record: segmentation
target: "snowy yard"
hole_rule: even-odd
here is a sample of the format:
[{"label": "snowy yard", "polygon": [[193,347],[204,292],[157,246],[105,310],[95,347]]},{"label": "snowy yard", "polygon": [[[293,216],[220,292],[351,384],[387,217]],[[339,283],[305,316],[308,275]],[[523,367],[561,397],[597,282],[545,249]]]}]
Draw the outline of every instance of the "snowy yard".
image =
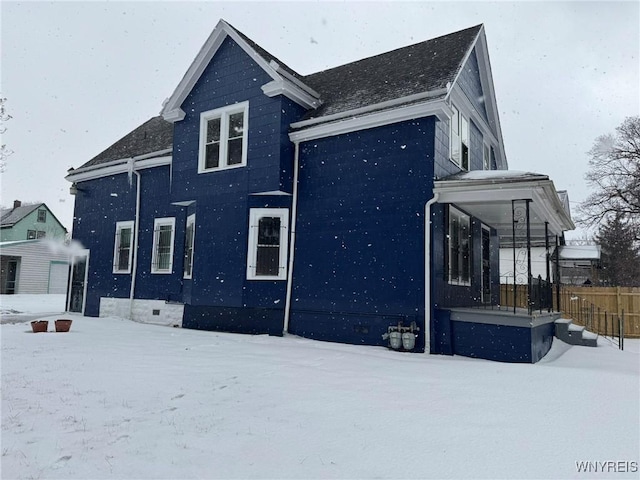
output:
[{"label": "snowy yard", "polygon": [[[2,364],[2,479],[172,478],[638,478],[640,424],[639,341],[627,341],[624,353],[603,340],[599,348],[571,347],[556,340],[546,359],[535,365],[505,364],[469,358],[397,353],[381,348],[322,343],[295,337],[246,336],[144,325],[117,318],[89,318],[67,314],[73,321],[70,333],[50,333],[33,334],[28,323],[10,323],[1,326]],[[28,312],[28,303],[15,299],[2,297],[2,308]],[[590,462],[591,473],[579,473],[576,462]],[[54,299],[51,305],[39,306],[44,311],[60,310]]]}]

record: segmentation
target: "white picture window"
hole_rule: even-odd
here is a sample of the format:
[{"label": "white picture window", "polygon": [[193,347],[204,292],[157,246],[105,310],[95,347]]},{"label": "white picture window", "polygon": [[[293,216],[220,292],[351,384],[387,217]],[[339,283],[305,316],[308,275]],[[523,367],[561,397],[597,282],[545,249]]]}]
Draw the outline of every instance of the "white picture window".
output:
[{"label": "white picture window", "polygon": [[471,281],[471,238],[470,217],[454,208],[450,206],[449,210],[448,241],[448,263],[449,283],[460,285],[470,285]]},{"label": "white picture window", "polygon": [[237,167],[245,166],[247,161],[248,101],[226,107],[201,113],[200,119],[200,143],[198,172],[202,173]]},{"label": "white picture window", "polygon": [[134,221],[124,221],[122,222],[116,222],[115,230],[113,264],[113,273],[124,274],[131,273],[132,257],[133,235]]},{"label": "white picture window", "polygon": [[175,218],[169,217],[167,218],[156,218],[154,221],[154,226],[153,247],[151,273],[158,274],[168,274],[172,273],[173,261],[174,238],[175,232]]},{"label": "white picture window", "polygon": [[195,234],[195,213],[187,217],[185,233],[184,262],[183,278],[187,279],[191,279],[192,277]]},{"label": "white picture window", "polygon": [[468,121],[453,104],[452,107],[453,114],[450,121],[450,158],[454,163],[464,170],[469,170],[469,148],[470,142],[469,125]]},{"label": "white picture window", "polygon": [[254,280],[286,280],[286,271],[288,231],[288,222],[289,210],[284,208],[272,209],[255,208],[250,210],[248,253],[247,262],[247,279]]}]

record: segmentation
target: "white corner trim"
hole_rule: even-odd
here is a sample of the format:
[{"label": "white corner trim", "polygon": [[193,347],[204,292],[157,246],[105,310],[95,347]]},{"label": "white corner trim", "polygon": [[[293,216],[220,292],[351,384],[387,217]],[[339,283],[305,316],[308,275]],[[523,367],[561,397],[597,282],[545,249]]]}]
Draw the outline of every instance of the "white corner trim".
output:
[{"label": "white corner trim", "polygon": [[442,100],[437,100],[420,103],[383,111],[371,113],[367,115],[358,116],[329,123],[325,123],[289,133],[290,140],[295,143],[373,128],[403,121],[435,115],[441,121],[447,121],[452,113],[451,108]]}]

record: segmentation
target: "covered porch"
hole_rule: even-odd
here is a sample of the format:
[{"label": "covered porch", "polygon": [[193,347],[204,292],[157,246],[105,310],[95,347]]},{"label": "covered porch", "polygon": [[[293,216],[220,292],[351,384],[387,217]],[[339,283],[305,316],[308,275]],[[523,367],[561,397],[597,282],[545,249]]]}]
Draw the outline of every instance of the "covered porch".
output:
[{"label": "covered porch", "polygon": [[[559,305],[553,305],[553,288],[559,288],[559,280],[552,277],[551,262],[557,263],[552,254],[563,241],[563,232],[573,229],[566,192],[558,192],[548,176],[534,173],[510,171],[474,171],[460,173],[434,182],[434,190],[439,204],[450,204],[496,231],[499,247],[512,251],[512,264],[509,273],[500,272],[500,277],[513,285],[513,292],[526,287],[526,308],[518,308],[516,299],[502,303],[496,295],[487,296],[490,301],[474,307],[449,305],[436,308],[434,315],[435,350],[445,354],[455,354],[501,361],[535,363],[549,351],[555,331],[554,321],[559,317]],[[534,275],[532,265],[532,248],[544,249],[544,275]]]}]

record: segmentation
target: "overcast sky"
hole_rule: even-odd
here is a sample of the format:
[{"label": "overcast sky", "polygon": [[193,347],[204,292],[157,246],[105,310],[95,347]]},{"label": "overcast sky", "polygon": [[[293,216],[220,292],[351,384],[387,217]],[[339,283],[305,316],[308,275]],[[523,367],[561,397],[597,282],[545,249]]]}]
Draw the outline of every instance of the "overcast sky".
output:
[{"label": "overcast sky", "polygon": [[219,19],[225,19],[287,65],[304,75],[480,24],[485,26],[505,148],[510,169],[533,171],[550,175],[558,190],[568,189],[573,210],[589,193],[583,177],[588,167],[587,153],[598,135],[611,132],[628,116],[640,114],[640,2],[445,2],[179,2],[1,2],[1,90],[12,118],[2,139],[13,152],[2,175],[1,205],[10,206],[14,199],[45,202],[70,230],[73,216],[73,200],[65,176],[68,168],[80,166],[158,112],[164,99],[169,97]]}]

